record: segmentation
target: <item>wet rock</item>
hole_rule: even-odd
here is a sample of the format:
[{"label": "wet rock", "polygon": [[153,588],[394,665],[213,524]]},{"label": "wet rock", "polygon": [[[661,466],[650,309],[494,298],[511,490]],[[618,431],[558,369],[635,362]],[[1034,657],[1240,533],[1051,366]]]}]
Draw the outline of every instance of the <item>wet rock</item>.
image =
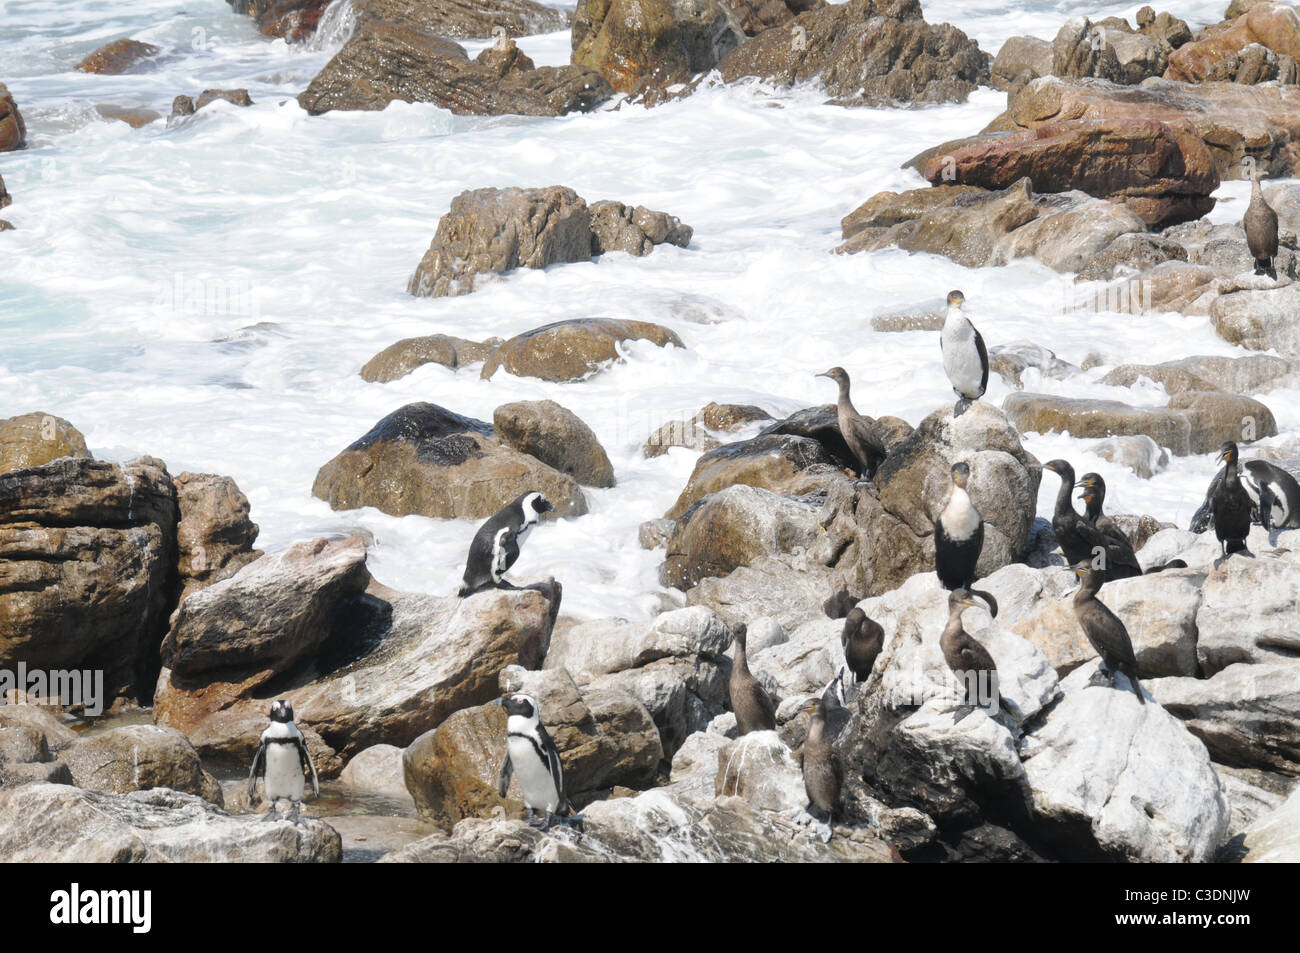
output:
[{"label": "wet rock", "polygon": [[13,96],[5,84],[0,83],[0,152],[14,151],[24,147],[26,130],[23,119]]},{"label": "wet rock", "polygon": [[514,40],[506,39],[486,48],[475,57],[475,62],[490,69],[501,78],[512,72],[522,73],[536,68],[534,61],[520,50]]},{"label": "wet rock", "polygon": [[62,785],[38,784],[0,791],[0,858],[7,862],[139,863],[144,862],[340,862],[343,853],[338,833],[321,821],[305,818],[301,826],[285,821],[265,823],[258,817],[233,817],[198,796],[161,788],[122,795],[100,793]]},{"label": "wet rock", "polygon": [[436,518],[485,519],[525,492],[540,491],[556,508],[556,516],[575,516],[587,512],[586,501],[575,480],[532,457],[508,448],[495,439],[490,425],[424,402],[400,407],[319,470],[312,492],[338,510],[372,506],[392,515],[416,514]]},{"label": "wet rock", "polygon": [[908,251],[938,253],[968,267],[1004,264],[1016,258],[1031,256],[1058,271],[1078,271],[1122,234],[1146,230],[1143,221],[1126,206],[1091,197],[1082,192],[1035,194],[1026,178],[1001,191],[949,184],[901,193],[881,192],[844,218],[842,226],[844,241],[835,251],[852,253],[896,246]]},{"label": "wet rock", "polygon": [[234,12],[252,17],[256,22],[259,30],[266,36],[295,41],[306,39],[314,33],[330,0],[227,0]]},{"label": "wet rock", "polygon": [[1136,31],[1124,20],[1113,18],[1094,24],[1087,17],[1076,17],[1067,21],[1061,28],[1052,44],[1053,56],[1052,74],[1065,78],[1095,77],[1126,85],[1134,85],[1149,77],[1160,75],[1167,65],[1167,51],[1155,38]]},{"label": "wet rock", "polygon": [[389,744],[377,744],[358,752],[343,769],[339,779],[342,785],[350,791],[366,794],[377,794],[398,801],[410,801],[411,797],[405,783],[403,763],[404,749]]},{"label": "wet rock", "polygon": [[994,87],[1005,90],[1020,82],[1023,74],[1028,73],[1030,79],[1053,74],[1053,44],[1049,41],[1031,36],[1012,36],[1003,43],[991,67],[991,83]]},{"label": "wet rock", "polygon": [[533,456],[549,466],[572,477],[580,484],[598,487],[612,487],[615,483],[613,467],[595,434],[577,415],[552,400],[523,401],[502,405],[493,412],[493,425],[503,444],[517,451]]},{"label": "wet rock", "polygon": [[454,369],[486,359],[495,347],[502,343],[501,338],[491,338],[482,343],[444,334],[435,335],[403,339],[378,353],[362,367],[360,374],[365,381],[384,383],[401,378],[427,363],[436,363]]},{"label": "wet rock", "polygon": [[789,813],[806,807],[808,803],[802,772],[791,751],[780,739],[776,731],[757,731],[730,742],[718,750],[715,783],[715,795],[740,797],[758,810]]},{"label": "wet rock", "polygon": [[[1242,558],[1233,557],[1210,569],[1201,590],[1201,602],[1197,614],[1197,652],[1203,674],[1211,676],[1238,662],[1271,662],[1291,658],[1300,653],[1300,634],[1290,622],[1290,608],[1300,596],[1300,569],[1292,559]],[[1252,551],[1266,551],[1266,547],[1251,546]]]},{"label": "wet rock", "polygon": [[[724,59],[719,68],[727,83],[751,76],[784,86],[817,80],[839,105],[883,106],[901,102],[964,102],[972,90],[989,79],[989,59],[972,39],[951,24],[926,24],[918,0],[852,0],[843,4],[832,4],[797,16],[789,29],[771,30],[741,45]],[[797,40],[792,40],[791,29],[802,28]]]},{"label": "wet rock", "polygon": [[1158,445],[1152,438],[1144,434],[1116,436],[1099,442],[1089,447],[1089,451],[1115,464],[1127,467],[1142,479],[1148,479],[1165,469],[1169,462],[1169,453]]},{"label": "wet rock", "polygon": [[161,118],[161,114],[153,110],[134,107],[129,107],[108,103],[99,103],[94,106],[96,111],[103,119],[121,121],[135,129],[142,128]]},{"label": "wet rock", "polygon": [[1012,344],[995,346],[989,349],[990,370],[1002,377],[1006,385],[1019,389],[1023,388],[1023,373],[1032,368],[1044,379],[1063,379],[1081,372],[1079,367],[1059,359],[1050,349],[1035,344]]},{"label": "wet rock", "polygon": [[747,425],[759,421],[772,419],[768,413],[753,405],[721,405],[711,402],[689,420],[669,421],[653,433],[643,446],[643,455],[648,458],[659,456],[667,452],[670,447],[678,446],[694,450],[706,451],[722,445],[716,433],[733,433]]},{"label": "wet rock", "polygon": [[713,610],[729,625],[748,621],[757,615],[772,618],[785,629],[792,630],[804,622],[823,617],[822,603],[834,580],[832,571],[805,556],[762,556],[722,577],[706,577],[686,593],[687,606],[702,606]]},{"label": "wet rock", "polygon": [[1121,235],[1084,266],[1076,277],[1076,281],[1107,280],[1136,272],[1145,272],[1166,261],[1188,261],[1188,252],[1181,244],[1158,235],[1143,233],[1127,233]]},{"label": "wet rock", "polygon": [[261,552],[252,548],[260,528],[249,519],[250,506],[247,499],[232,479],[224,476],[186,472],[175,478],[179,519],[177,526],[178,568],[182,586],[181,598],[229,577],[261,556]]},{"label": "wet rock", "polygon": [[649,322],[603,318],[586,318],[557,322],[528,331],[507,340],[487,360],[481,372],[482,379],[490,379],[500,368],[515,376],[557,381],[578,380],[596,372],[601,365],[621,357],[620,345],[628,341],[646,340],[657,346],[685,347],[674,331]]},{"label": "wet rock", "polygon": [[111,42],[91,53],[76,65],[76,69],[86,73],[117,74],[129,72],[146,60],[156,57],[162,50],[157,46],[127,38],[123,38]]},{"label": "wet rock", "polygon": [[1164,678],[1151,682],[1151,692],[1165,710],[1184,721],[1191,732],[1203,741],[1214,758],[1226,764],[1257,768],[1295,775],[1300,768],[1300,667],[1292,657],[1254,664],[1236,663],[1224,667],[1209,678]]},{"label": "wet rock", "polygon": [[35,412],[0,420],[0,472],[36,467],[64,457],[91,458],[90,454],[82,434],[67,420],[50,414]]},{"label": "wet rock", "polygon": [[[1192,83],[1224,79],[1250,83],[1276,79],[1292,83],[1297,81],[1295,61],[1300,55],[1300,25],[1290,3],[1259,3],[1235,19],[1223,29],[1182,47],[1170,57],[1164,79]],[[1267,74],[1257,67],[1251,68],[1249,51],[1252,46],[1259,51],[1254,55],[1265,60],[1265,53],[1272,53],[1273,69]],[[1278,61],[1283,58],[1289,62],[1279,70]]]},{"label": "wet rock", "polygon": [[1060,397],[1044,394],[1012,393],[1004,401],[1004,410],[1020,432],[1052,433],[1069,432],[1073,437],[1100,438],[1118,435],[1146,434],[1178,456],[1216,451],[1226,440],[1241,440],[1245,420],[1252,419],[1257,437],[1271,436],[1278,431],[1272,412],[1260,402],[1242,396],[1200,391],[1175,393],[1167,407],[1134,407],[1117,401]]},{"label": "wet rock", "polygon": [[641,206],[631,207],[617,201],[605,200],[592,203],[589,209],[593,239],[592,254],[596,255],[611,251],[622,251],[637,257],[648,256],[656,245],[667,243],[686,249],[694,232],[690,226],[682,224],[676,217]]},{"label": "wet rock", "polygon": [[568,28],[568,19],[563,11],[531,0],[441,0],[437,3],[413,3],[408,0],[365,0],[361,15],[362,23],[370,19],[404,23],[429,34],[460,39],[485,39],[504,35],[514,37],[556,32]]},{"label": "wet rock", "polygon": [[175,487],[162,462],[146,456],[127,464],[100,463],[84,457],[64,457],[37,467],[0,474],[0,667],[13,668],[20,659],[30,668],[103,670],[104,703],[124,693],[148,699],[157,670],[157,653],[174,600],[177,508]]},{"label": "wet rock", "polygon": [[717,0],[580,0],[574,15],[572,41],[572,63],[599,71],[617,92],[630,92],[643,85],[661,88],[686,81],[717,66],[727,54],[746,39],[740,22],[727,6]]},{"label": "wet rock", "polygon": [[1251,350],[1276,350],[1278,354],[1290,358],[1300,358],[1300,330],[1293,319],[1300,304],[1300,285],[1291,284],[1269,290],[1242,290],[1222,295],[1213,302],[1210,312],[1216,332],[1225,340]]},{"label": "wet rock", "polygon": [[173,106],[170,118],[175,119],[191,115],[218,99],[228,102],[235,106],[242,107],[248,107],[254,105],[247,89],[242,88],[236,89],[206,89],[195,99],[185,95],[178,95],[173,101]]},{"label": "wet rock", "polygon": [[726,0],[726,5],[736,17],[743,32],[748,36],[755,36],[767,29],[789,23],[796,15],[821,8],[826,5],[826,0]]},{"label": "wet rock", "polygon": [[[871,318],[872,330],[883,332],[898,332],[918,330],[929,331],[937,331],[942,328],[946,314],[946,305],[941,301],[936,300],[878,312]],[[845,237],[849,237],[846,230]]]},{"label": "wet rock", "polygon": [[153,788],[165,788],[201,796],[221,805],[220,785],[210,776],[204,773],[198,754],[182,732],[153,725],[125,725],[81,738],[60,756],[59,760],[68,766],[75,786],[104,793],[121,794]]},{"label": "wet rock", "polygon": [[[497,698],[497,676],[505,666],[520,663],[536,669],[544,659],[561,598],[561,587],[551,580],[514,590],[490,590],[465,599],[387,592],[383,600],[370,596],[354,602],[351,612],[339,614],[339,628],[317,654],[275,680],[274,695],[291,701],[299,727],[316,733],[345,759],[379,742],[404,746],[457,711]],[[265,690],[250,692],[238,682],[226,682],[220,670],[186,684],[164,670],[154,711],[155,721],[182,730],[204,757],[216,756],[249,764],[266,719]],[[213,591],[207,590],[186,601],[186,606]]]},{"label": "wet rock", "polygon": [[0,179],[0,209],[12,204],[12,197],[5,187],[2,176]]},{"label": "wet rock", "polygon": [[1295,863],[1300,857],[1300,790],[1297,790],[1276,810],[1261,818],[1245,832],[1244,843],[1246,854],[1243,860],[1249,862]]},{"label": "wet rock", "polygon": [[638,542],[643,549],[655,549],[665,546],[675,530],[675,521],[661,518],[644,521],[638,528]]}]

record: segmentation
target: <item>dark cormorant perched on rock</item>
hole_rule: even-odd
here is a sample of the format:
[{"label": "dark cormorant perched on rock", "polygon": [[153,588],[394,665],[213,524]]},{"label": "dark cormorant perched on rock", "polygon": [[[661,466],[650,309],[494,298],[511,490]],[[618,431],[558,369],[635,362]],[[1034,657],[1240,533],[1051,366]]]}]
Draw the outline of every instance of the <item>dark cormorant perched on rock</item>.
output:
[{"label": "dark cormorant perched on rock", "polygon": [[1082,528],[1087,525],[1074,508],[1072,493],[1075,482],[1073,466],[1063,459],[1056,459],[1043,464],[1043,469],[1056,473],[1061,479],[1051,523],[1054,534],[1068,564],[1072,565],[1080,560],[1094,558],[1095,554]]},{"label": "dark cormorant perched on rock", "polygon": [[1104,670],[1110,677],[1112,685],[1115,673],[1120,671],[1129,679],[1133,690],[1141,703],[1145,704],[1145,699],[1138,681],[1137,662],[1129,633],[1121,620],[1096,597],[1103,583],[1103,574],[1094,568],[1090,560],[1082,560],[1071,567],[1083,582],[1073,598],[1073,609],[1080,626],[1088,640],[1101,659]]},{"label": "dark cormorant perched on rock", "polygon": [[846,617],[841,637],[846,665],[853,674],[857,683],[864,683],[871,673],[877,658],[883,646],[884,632],[879,623],[869,618],[861,608],[855,606]]},{"label": "dark cormorant perched on rock", "polygon": [[887,453],[879,426],[873,418],[860,414],[854,407],[850,398],[850,380],[846,371],[838,366],[816,376],[828,377],[837,383],[839,390],[837,405],[838,423],[845,442],[857,462],[859,475],[862,479],[871,480]]},{"label": "dark cormorant perched on rock", "polygon": [[1279,224],[1276,212],[1263,197],[1259,182],[1257,162],[1251,161],[1251,199],[1242,221],[1250,253],[1255,260],[1254,274],[1277,278],[1275,263],[1279,247]]},{"label": "dark cormorant perched on rock", "polygon": [[1225,464],[1220,484],[1213,489],[1210,499],[1210,506],[1213,517],[1215,533],[1222,546],[1224,555],[1245,551],[1251,523],[1252,500],[1240,480],[1238,470],[1238,449],[1235,442],[1229,441],[1223,444],[1218,459]]},{"label": "dark cormorant perched on rock", "polygon": [[989,360],[983,337],[963,313],[964,293],[954,289],[947,297],[948,312],[941,333],[940,341],[944,368],[952,386],[959,399],[954,408],[954,417],[962,415],[974,401],[985,394],[989,375]]},{"label": "dark cormorant perched on rock", "polygon": [[813,697],[804,709],[811,717],[807,736],[802,748],[802,769],[806,792],[810,802],[809,813],[825,824],[823,840],[829,842],[831,835],[831,823],[839,810],[842,784],[842,770],[826,732],[826,706],[820,697]]},{"label": "dark cormorant perched on rock", "polygon": [[770,696],[749,670],[746,655],[747,626],[743,623],[738,623],[733,630],[734,655],[729,685],[730,696],[739,734],[744,735],[754,731],[776,730],[776,708]]},{"label": "dark cormorant perched on rock", "polygon": [[1084,522],[1100,535],[1100,545],[1104,546],[1106,555],[1105,570],[1105,581],[1142,575],[1143,571],[1129,538],[1112,519],[1104,514],[1103,507],[1106,491],[1104,479],[1097,473],[1088,473],[1083,476],[1076,485],[1083,490],[1079,497],[1085,502]]},{"label": "dark cormorant perched on rock", "polygon": [[1014,718],[1015,714],[1007,705],[999,689],[996,663],[986,648],[963,629],[961,615],[965,608],[976,606],[971,593],[963,588],[951,592],[948,600],[949,618],[940,639],[940,647],[945,660],[961,684],[966,704],[984,709],[995,696],[1001,708]]}]

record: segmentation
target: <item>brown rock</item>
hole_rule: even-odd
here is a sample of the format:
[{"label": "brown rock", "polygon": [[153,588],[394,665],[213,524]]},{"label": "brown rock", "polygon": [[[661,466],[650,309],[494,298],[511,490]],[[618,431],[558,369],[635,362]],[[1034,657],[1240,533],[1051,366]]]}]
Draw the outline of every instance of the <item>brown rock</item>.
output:
[{"label": "brown rock", "polygon": [[253,17],[263,35],[294,41],[306,39],[314,33],[330,0],[226,0],[235,12]]},{"label": "brown rock", "polygon": [[203,91],[197,99],[195,107],[196,111],[219,99],[240,107],[248,107],[254,105],[246,88],[236,89],[208,89]]},{"label": "brown rock", "polygon": [[444,334],[403,339],[378,353],[363,366],[360,373],[364,381],[385,383],[398,379],[427,363],[437,363],[453,369],[472,363],[485,360],[502,341],[500,338],[492,338],[482,343]]},{"label": "brown rock", "polygon": [[107,793],[121,794],[158,787],[162,787],[203,796],[220,804],[220,786],[204,771],[197,752],[181,732],[148,724],[136,724],[112,728],[81,738],[60,755],[60,761],[67,765],[75,784],[80,788]]},{"label": "brown rock", "polygon": [[1168,67],[1164,74],[1165,79],[1196,84],[1208,79],[1225,78],[1220,71],[1225,61],[1240,62],[1240,56],[1249,45],[1255,44],[1291,60],[1292,77],[1289,81],[1294,83],[1294,62],[1300,55],[1300,21],[1290,3],[1258,3],[1232,21],[1226,28],[1200,40],[1184,45],[1169,57]]},{"label": "brown rock", "polygon": [[721,441],[712,435],[709,431],[729,433],[734,432],[747,424],[772,418],[767,412],[753,405],[721,405],[712,401],[689,420],[669,421],[653,433],[643,446],[643,455],[648,458],[659,456],[667,452],[670,447],[679,446],[695,450],[707,451],[720,445]]},{"label": "brown rock", "polygon": [[580,484],[599,487],[612,487],[615,483],[613,467],[593,431],[577,416],[553,400],[515,402],[497,407],[493,416],[494,429],[506,446],[537,458],[549,466],[574,478]]},{"label": "brown rock", "polygon": [[690,226],[682,224],[676,217],[641,206],[631,207],[619,202],[606,200],[593,203],[589,208],[593,238],[593,256],[616,250],[640,257],[650,254],[655,245],[666,243],[684,248],[689,245],[694,230]]},{"label": "brown rock", "polygon": [[588,318],[562,321],[525,332],[506,341],[486,361],[481,373],[482,379],[490,379],[500,368],[515,376],[539,378],[552,381],[578,380],[598,370],[602,364],[620,358],[618,345],[629,340],[648,340],[657,346],[685,346],[672,330],[649,322],[603,318]]},{"label": "brown rock", "polygon": [[991,84],[997,88],[1005,90],[1020,82],[1023,74],[1028,73],[1030,79],[1053,74],[1053,47],[1050,41],[1031,36],[1012,36],[1004,42],[993,62],[991,69]]},{"label": "brown rock", "polygon": [[736,17],[743,32],[748,36],[753,37],[770,28],[789,23],[799,14],[820,9],[826,5],[826,0],[726,0],[726,5]]},{"label": "brown rock", "polygon": [[555,32],[567,28],[568,20],[564,12],[531,0],[439,0],[435,2],[413,2],[409,0],[364,0],[360,18],[363,25],[372,19],[400,23],[429,34],[460,39],[486,39],[504,34],[509,37]]},{"label": "brown rock", "polygon": [[587,512],[587,503],[575,480],[532,457],[506,447],[496,440],[490,425],[424,402],[400,407],[319,470],[312,493],[338,510],[372,506],[392,515],[418,514],[435,518],[485,519],[525,492],[539,490],[556,508],[556,516],[576,516]]},{"label": "brown rock", "polygon": [[91,53],[76,66],[78,70],[89,73],[110,74],[120,74],[130,71],[144,60],[154,57],[161,52],[160,47],[127,38],[122,38],[111,42]]},{"label": "brown rock", "polygon": [[520,50],[513,40],[508,39],[486,48],[475,58],[475,62],[491,70],[499,77],[503,77],[512,72],[526,72],[535,69],[535,62]]},{"label": "brown rock", "polygon": [[23,148],[25,144],[25,125],[13,96],[4,84],[0,82],[0,152],[14,151]]},{"label": "brown rock", "polygon": [[107,103],[100,103],[95,106],[96,112],[105,119],[122,121],[133,128],[141,128],[163,117],[156,111],[142,108],[128,107]]},{"label": "brown rock", "polygon": [[91,457],[82,434],[67,420],[40,411],[0,420],[0,472],[36,467],[63,457],[77,457],[87,459]]},{"label": "brown rock", "polygon": [[0,177],[0,209],[12,204],[12,197],[6,188],[2,177]]},{"label": "brown rock", "polygon": [[181,598],[231,576],[263,554],[252,547],[259,531],[258,525],[249,520],[249,501],[230,477],[207,474],[183,473],[175,478],[179,516],[177,528],[178,568],[182,585]]}]

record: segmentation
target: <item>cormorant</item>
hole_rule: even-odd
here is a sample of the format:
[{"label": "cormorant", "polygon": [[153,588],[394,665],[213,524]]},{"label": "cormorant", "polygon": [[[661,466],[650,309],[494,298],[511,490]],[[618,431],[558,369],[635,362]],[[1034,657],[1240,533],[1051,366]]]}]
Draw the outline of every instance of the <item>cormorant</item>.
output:
[{"label": "cormorant", "polygon": [[944,368],[952,386],[959,399],[954,407],[954,417],[962,415],[973,401],[985,394],[989,375],[989,360],[983,337],[963,313],[964,295],[959,289],[949,292],[947,299],[948,310],[940,339]]},{"label": "cormorant", "polygon": [[1240,480],[1238,470],[1238,449],[1235,442],[1229,441],[1223,444],[1218,459],[1225,464],[1222,479],[1212,493],[1210,501],[1216,535],[1222,546],[1224,555],[1245,551],[1251,523],[1252,500]]},{"label": "cormorant", "polygon": [[776,730],[776,709],[773,701],[762,686],[749,670],[746,655],[747,626],[743,623],[738,623],[733,630],[734,655],[729,685],[730,696],[740,736],[755,731]]},{"label": "cormorant", "polygon": [[826,377],[836,382],[839,388],[837,405],[838,423],[845,442],[857,462],[860,478],[868,480],[873,479],[877,468],[888,455],[877,423],[873,418],[859,413],[854,407],[850,398],[850,380],[846,371],[838,366],[816,376]]},{"label": "cormorant", "polygon": [[1133,690],[1141,703],[1145,704],[1145,699],[1138,681],[1137,663],[1129,633],[1120,619],[1096,597],[1103,583],[1103,574],[1094,568],[1090,560],[1082,560],[1071,567],[1083,582],[1073,598],[1073,609],[1080,626],[1091,645],[1101,658],[1103,669],[1110,676],[1112,687],[1115,673],[1120,671],[1129,679]]},{"label": "cormorant", "polygon": [[1251,183],[1251,199],[1242,221],[1250,253],[1255,260],[1254,274],[1277,278],[1275,263],[1279,247],[1278,229],[1279,225],[1276,212],[1263,197],[1259,182],[1257,162],[1250,161]]}]

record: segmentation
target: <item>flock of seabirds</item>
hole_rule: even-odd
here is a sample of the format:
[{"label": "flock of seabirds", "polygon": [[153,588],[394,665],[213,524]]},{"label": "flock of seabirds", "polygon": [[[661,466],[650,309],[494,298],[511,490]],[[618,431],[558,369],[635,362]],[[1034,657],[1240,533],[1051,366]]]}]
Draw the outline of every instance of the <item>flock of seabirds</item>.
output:
[{"label": "flock of seabirds", "polygon": [[[1073,466],[1058,458],[1041,465],[1062,479],[1050,524],[1067,563],[1082,582],[1072,599],[1077,622],[1102,662],[1096,678],[1114,688],[1116,676],[1122,674],[1140,703],[1146,704],[1132,642],[1124,623],[1097,597],[1105,582],[1186,566],[1181,559],[1143,569],[1125,532],[1102,511],[1107,487],[1100,474],[1088,473],[1076,482]],[[963,628],[962,612],[981,605],[995,618],[999,609],[992,595],[973,588],[984,536],[984,519],[969,495],[970,466],[960,461],[951,465],[951,490],[934,524],[935,569],[940,583],[948,592],[948,620],[939,640],[944,659],[958,681],[968,713],[977,707],[1017,715],[997,690],[997,667],[989,651]],[[1259,521],[1266,530],[1300,527],[1300,485],[1289,472],[1264,460],[1246,461],[1244,479],[1236,443],[1226,442],[1217,457],[1224,467],[1216,473],[1190,527],[1198,534],[1213,526],[1225,559],[1237,552],[1250,556],[1246,542],[1252,522]],[[556,823],[582,830],[582,820],[566,798],[560,754],[542,723],[537,698],[517,692],[497,701],[507,712],[507,744],[498,779],[499,795],[505,798],[512,775],[519,779],[528,823],[546,830]],[[289,800],[288,820],[297,823],[307,774],[317,797],[320,792],[315,768],[289,702],[281,699],[270,707],[270,724],[262,734],[249,776],[249,798],[255,799],[257,773],[262,769],[268,821],[278,818],[277,801]],[[535,491],[524,493],[482,524],[473,538],[459,595],[464,597],[489,588],[515,588],[503,575],[517,561],[523,541],[553,505]],[[964,294],[955,290],[947,296],[947,313],[940,336],[943,365],[957,398],[954,419],[986,392],[990,362],[983,338],[963,312]],[[825,691],[802,709],[812,717],[799,755],[809,802],[807,813],[821,825],[821,837],[828,842],[840,804],[842,771],[826,731]],[[883,648],[884,630],[842,589],[826,601],[827,613],[844,621],[841,639],[845,664],[832,685],[850,675],[855,686],[867,681]],[[739,735],[776,729],[776,704],[747,666],[745,623],[733,626],[733,660],[728,689]],[[837,418],[840,431],[856,463],[859,480],[872,481],[887,452],[879,425],[852,406],[849,374],[839,366],[820,374],[838,384]],[[1252,199],[1243,220],[1256,274],[1275,277],[1278,219],[1261,194],[1257,172],[1251,167]],[[1072,490],[1081,489],[1082,515],[1074,507]]]}]

